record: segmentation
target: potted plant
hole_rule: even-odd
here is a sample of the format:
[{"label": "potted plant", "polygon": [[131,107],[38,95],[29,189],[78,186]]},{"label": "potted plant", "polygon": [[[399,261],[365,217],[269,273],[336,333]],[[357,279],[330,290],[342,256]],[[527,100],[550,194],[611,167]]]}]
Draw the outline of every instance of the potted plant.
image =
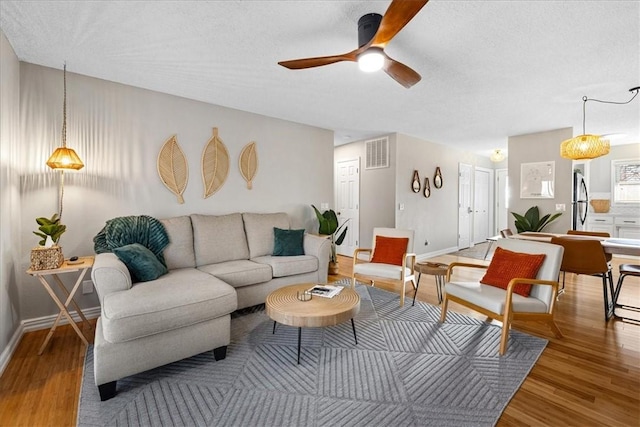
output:
[{"label": "potted plant", "polygon": [[321,235],[325,235],[330,236],[331,246],[331,251],[329,267],[329,274],[338,274],[338,264],[336,250],[336,246],[341,245],[344,240],[345,239],[348,227],[346,225],[348,220],[341,225],[339,225],[338,219],[336,214],[332,209],[327,210],[322,213],[313,205],[312,206],[318,219],[319,225],[318,233]]},{"label": "potted plant", "polygon": [[527,210],[524,216],[511,211],[511,213],[515,218],[515,225],[518,233],[527,232],[525,231],[540,232],[548,225],[559,217],[563,213],[556,213],[553,215],[547,214],[541,217],[537,206],[533,206]]},{"label": "potted plant", "polygon": [[40,246],[49,247],[57,245],[61,236],[66,230],[66,226],[60,223],[60,219],[57,213],[54,213],[50,219],[43,217],[36,218],[36,221],[39,226],[38,231],[34,231],[33,233],[42,239],[39,243]]},{"label": "potted plant", "polygon": [[31,269],[36,270],[54,269],[60,267],[64,260],[62,250],[58,244],[60,237],[66,230],[66,226],[60,223],[60,217],[55,213],[51,218],[41,217],[35,219],[39,226],[38,231],[32,232],[40,238],[39,246],[31,250]]}]

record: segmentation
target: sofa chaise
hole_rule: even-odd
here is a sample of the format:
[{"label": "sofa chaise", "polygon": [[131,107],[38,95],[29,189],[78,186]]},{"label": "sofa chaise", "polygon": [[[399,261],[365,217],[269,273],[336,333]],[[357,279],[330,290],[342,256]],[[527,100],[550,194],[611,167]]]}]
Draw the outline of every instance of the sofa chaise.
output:
[{"label": "sofa chaise", "polygon": [[118,379],[189,357],[213,349],[215,360],[226,358],[226,348],[230,341],[230,313],[238,309],[264,303],[268,294],[282,286],[298,283],[326,283],[330,251],[329,239],[305,233],[303,237],[304,255],[290,256],[274,256],[274,227],[286,230],[290,229],[290,220],[287,214],[234,213],[220,216],[194,214],[160,220],[166,231],[170,242],[163,253],[168,272],[154,280],[134,283],[126,265],[113,253],[98,253],[96,257],[91,276],[101,304],[101,315],[97,321],[94,345],[94,372],[101,399],[105,400],[114,396]]}]

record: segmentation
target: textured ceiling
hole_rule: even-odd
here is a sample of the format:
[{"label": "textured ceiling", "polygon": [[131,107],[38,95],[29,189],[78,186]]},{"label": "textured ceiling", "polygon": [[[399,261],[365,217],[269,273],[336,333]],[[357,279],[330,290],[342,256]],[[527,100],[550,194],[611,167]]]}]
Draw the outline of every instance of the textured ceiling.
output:
[{"label": "textured ceiling", "polygon": [[[345,53],[357,47],[357,19],[368,12],[384,13],[390,1],[0,1],[0,25],[20,60],[60,69],[66,60],[68,71],[211,103],[335,130],[337,144],[389,132],[398,132],[434,142],[452,145],[488,156],[493,148],[506,148],[508,136],[573,126],[577,135],[582,129],[582,96],[617,101],[629,100],[628,89],[640,85],[640,1],[430,1],[387,47],[386,53],[422,74],[422,81],[406,90],[383,72],[368,74],[360,72],[356,64],[345,62],[307,70],[291,71],[276,64],[281,60]],[[587,103],[587,133],[626,133],[612,143],[640,142],[640,97],[626,106]]]}]

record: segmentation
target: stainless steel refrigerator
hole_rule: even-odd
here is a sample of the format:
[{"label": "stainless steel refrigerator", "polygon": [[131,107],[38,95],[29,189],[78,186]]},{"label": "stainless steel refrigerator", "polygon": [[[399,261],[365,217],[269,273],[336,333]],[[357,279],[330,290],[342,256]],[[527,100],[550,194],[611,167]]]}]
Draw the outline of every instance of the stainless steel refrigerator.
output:
[{"label": "stainless steel refrigerator", "polygon": [[572,224],[571,226],[572,230],[586,230],[587,225],[588,199],[588,195],[586,183],[584,177],[580,172],[574,171],[573,176],[573,185],[571,210],[572,212]]}]

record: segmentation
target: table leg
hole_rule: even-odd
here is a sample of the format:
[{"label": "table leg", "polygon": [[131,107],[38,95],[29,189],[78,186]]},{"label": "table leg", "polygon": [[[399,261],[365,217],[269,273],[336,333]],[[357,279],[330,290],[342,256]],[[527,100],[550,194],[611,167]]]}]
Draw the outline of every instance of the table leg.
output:
[{"label": "table leg", "polygon": [[439,304],[443,303],[442,302],[443,296],[443,292],[444,276],[437,275],[435,276],[436,282],[437,293]]},{"label": "table leg", "polygon": [[354,320],[355,319],[351,318],[351,321],[353,332],[355,342],[356,346],[358,344],[357,339],[355,325]]},{"label": "table leg", "polygon": [[273,324],[273,329],[272,334],[275,334],[276,328],[276,321],[274,321]]},{"label": "table leg", "polygon": [[487,257],[490,250],[492,246],[494,241],[492,240],[487,240],[488,244],[488,246],[484,255],[483,260],[486,260],[486,256]]},{"label": "table leg", "polygon": [[413,301],[412,306],[416,305],[415,304],[416,297],[418,290],[419,285],[421,276],[421,274],[423,273],[419,272],[417,280],[416,287],[414,293]]},{"label": "table leg", "polygon": [[301,332],[302,328],[300,326],[298,329],[298,339],[297,358],[297,363],[300,364],[300,358],[301,340]]},{"label": "table leg", "polygon": [[61,280],[58,275],[54,274],[53,277],[62,291],[66,294],[67,298],[65,302],[65,307],[68,307],[71,302],[74,306],[79,316],[81,317],[82,321],[88,324],[90,328],[92,328],[90,322],[86,318],[80,308],[77,304],[74,298],[73,298],[79,288],[84,277],[88,269],[84,269],[79,276],[71,292],[68,291]]},{"label": "table leg", "polygon": [[[60,300],[55,293],[46,280],[43,276],[38,276],[38,278],[52,298],[60,310],[59,315],[66,317],[68,321],[77,334],[81,339],[85,345],[89,345],[88,341],[75,322],[69,313],[66,307]],[[56,321],[50,330],[41,347],[38,354],[41,355],[46,347],[50,339],[54,332],[58,322]]]}]

